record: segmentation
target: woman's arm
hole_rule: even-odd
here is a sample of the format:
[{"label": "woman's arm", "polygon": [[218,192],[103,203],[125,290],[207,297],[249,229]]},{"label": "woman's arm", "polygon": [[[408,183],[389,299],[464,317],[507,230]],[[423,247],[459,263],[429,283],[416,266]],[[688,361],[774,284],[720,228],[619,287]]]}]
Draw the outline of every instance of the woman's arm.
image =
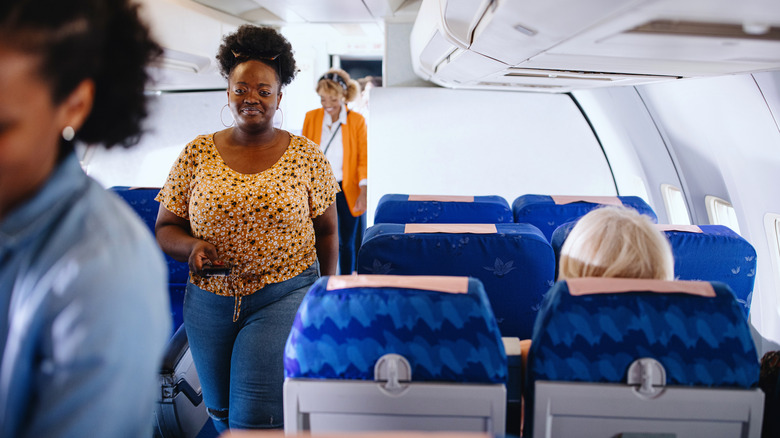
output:
[{"label": "woman's arm", "polygon": [[189,221],[178,216],[170,211],[161,204],[159,208],[158,215],[155,226],[155,235],[158,243],[164,252],[176,260],[188,263],[191,271],[200,272],[206,262],[215,262],[219,260],[216,246],[203,240],[195,238],[191,234]]},{"label": "woman's arm", "polygon": [[314,218],[313,222],[315,234],[315,245],[318,261],[319,259],[321,275],[335,275],[336,273],[338,254],[338,239],[337,216],[335,202],[327,208],[323,214]]}]

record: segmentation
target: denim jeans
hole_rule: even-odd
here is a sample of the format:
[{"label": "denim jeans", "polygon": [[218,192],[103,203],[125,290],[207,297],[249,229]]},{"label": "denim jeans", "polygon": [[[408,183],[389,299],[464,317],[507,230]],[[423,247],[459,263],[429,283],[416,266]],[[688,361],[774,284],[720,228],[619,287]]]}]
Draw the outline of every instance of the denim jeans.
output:
[{"label": "denim jeans", "polygon": [[306,292],[319,276],[319,266],[316,262],[305,271],[292,279],[266,286],[253,294],[243,297],[238,322],[233,322],[235,297],[221,296],[201,289],[191,283],[187,284],[183,310],[184,325],[187,333],[191,352],[198,374],[206,406],[217,430],[221,432],[229,428],[248,429],[283,428],[283,358],[284,348],[298,308]]},{"label": "denim jeans", "polygon": [[358,217],[352,216],[350,209],[342,190],[336,194],[336,200],[338,223],[339,261],[339,271],[341,275],[349,275],[357,270],[357,255],[362,242],[363,233],[366,227],[365,223],[366,219],[365,213]]}]

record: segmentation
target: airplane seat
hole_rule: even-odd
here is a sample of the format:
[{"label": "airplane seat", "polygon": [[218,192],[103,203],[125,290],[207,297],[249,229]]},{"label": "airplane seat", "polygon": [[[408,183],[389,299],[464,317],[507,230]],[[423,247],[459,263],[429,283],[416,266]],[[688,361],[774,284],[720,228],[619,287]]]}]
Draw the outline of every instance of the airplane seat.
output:
[{"label": "airplane seat", "polygon": [[[114,186],[109,189],[125,200],[140,217],[153,234],[159,207],[159,202],[154,199],[159,192],[160,188],[143,188],[120,186]],[[174,334],[183,321],[182,309],[186,284],[189,277],[189,267],[187,263],[177,261],[164,253],[168,269],[169,294],[173,321]]]},{"label": "airplane seat", "polygon": [[[656,224],[657,228],[664,232],[670,243],[674,258],[674,270],[675,280],[695,280],[723,282],[730,287],[746,315],[749,313],[757,265],[755,248],[746,240],[726,226],[720,225],[680,225]],[[557,263],[562,245],[576,223],[576,221],[560,225],[553,233],[551,241]]]},{"label": "airplane seat", "polygon": [[690,226],[668,225],[658,225],[668,238],[672,247],[675,261],[675,278],[682,280],[694,280],[715,281],[727,284],[734,293],[745,314],[748,315],[751,303],[757,265],[755,248],[746,240],[726,226],[720,225],[700,225]]},{"label": "airplane seat", "polygon": [[512,211],[507,201],[502,196],[449,196],[427,195],[386,194],[380,198],[375,211],[374,223],[394,223],[398,224],[415,223],[509,223],[513,222]]},{"label": "airplane seat", "polygon": [[286,434],[308,431],[314,433],[405,430],[450,431],[472,431],[500,435],[504,434],[507,360],[497,324],[480,281],[466,277],[370,275],[323,277],[312,286],[301,303],[285,347],[284,420]]},{"label": "airplane seat", "polygon": [[622,205],[633,208],[641,213],[651,217],[652,221],[657,222],[657,217],[654,211],[642,198],[635,196],[554,196],[531,194],[526,194],[515,199],[512,205],[514,221],[518,223],[531,223],[541,230],[547,240],[550,241],[554,230],[560,225],[574,220],[585,215],[590,211],[603,205]]},{"label": "airplane seat", "polygon": [[759,376],[759,360],[745,315],[727,284],[715,282],[603,278],[580,278],[557,282],[547,295],[537,318],[529,354],[526,393],[525,436],[541,437],[562,436],[594,437],[599,436],[667,436],[760,437],[764,395],[757,387]]},{"label": "airplane seat", "polygon": [[358,257],[358,274],[423,275],[462,275],[477,278],[482,282],[503,336],[524,339],[530,338],[535,317],[543,296],[553,284],[554,258],[551,246],[537,228],[529,224],[377,224],[367,229]]},{"label": "airplane seat", "polygon": [[[179,262],[165,255],[169,277],[169,290],[174,332],[166,348],[166,353],[159,376],[160,392],[154,415],[154,436],[164,438],[197,438],[216,437],[217,433],[207,414],[196,369],[193,363],[183,322],[182,310],[186,284],[189,276],[189,266],[185,263]],[[135,188],[119,186],[109,188],[128,203],[153,233],[159,205],[155,198],[160,188]]]}]

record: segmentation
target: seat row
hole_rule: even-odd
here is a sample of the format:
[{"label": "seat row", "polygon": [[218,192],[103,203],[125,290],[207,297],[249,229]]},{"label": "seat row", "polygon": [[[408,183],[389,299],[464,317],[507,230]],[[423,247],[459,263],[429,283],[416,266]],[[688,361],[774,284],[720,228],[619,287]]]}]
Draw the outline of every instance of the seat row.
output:
[{"label": "seat row", "polygon": [[520,433],[517,429],[505,430],[507,415],[521,415],[507,410],[507,393],[525,392],[525,436],[624,436],[638,432],[670,436],[759,437],[764,394],[756,387],[759,375],[758,357],[743,313],[727,285],[715,282],[585,278],[558,282],[550,289],[535,319],[531,348],[527,356],[526,383],[511,380],[508,364],[513,353],[500,331],[481,281],[467,277],[372,275],[322,277],[310,290],[299,309],[285,349],[285,432],[310,431],[314,433],[394,430],[478,431],[499,436]]},{"label": "seat row", "polygon": [[[383,196],[378,203],[373,226],[366,231],[363,244],[358,255],[358,274],[439,275],[466,275],[478,278],[484,283],[504,336],[530,337],[532,327],[525,317],[536,308],[556,277],[558,253],[566,237],[578,218],[595,208],[606,205],[623,205],[633,208],[657,222],[657,217],[651,207],[639,197],[596,197],[523,195],[514,200],[511,212],[506,201],[499,196],[425,196],[393,194]],[[730,285],[747,315],[749,308],[756,274],[756,253],[751,244],[727,227],[717,225],[681,226],[658,224],[671,243],[675,262],[675,279],[720,281]]]},{"label": "seat row", "polygon": [[[483,281],[504,336],[531,337],[531,326],[528,316],[535,314],[543,295],[555,280],[557,255],[575,220],[594,208],[616,204],[627,205],[655,219],[653,209],[639,197],[587,197],[524,195],[517,198],[510,209],[508,203],[500,196],[428,196],[391,194],[383,196],[378,204],[373,225],[365,234],[363,248],[358,256],[358,272],[362,274],[394,274],[463,275],[475,277]],[[756,274],[756,254],[752,245],[725,226],[713,225],[687,226],[658,225],[670,240],[675,260],[675,278],[683,280],[720,281],[730,285],[747,314],[749,307]],[[154,198],[160,189],[152,188],[112,187],[113,191],[128,202],[153,232],[159,204]],[[174,331],[181,325],[184,290],[189,274],[188,265],[165,256],[169,269],[169,284]]]},{"label": "seat row", "polygon": [[[360,381],[349,409],[372,406],[364,400],[375,392],[390,396],[396,402],[380,399],[379,406],[395,403],[391,417],[364,412],[372,428],[397,429],[400,417],[408,428],[434,423],[451,424],[454,430],[481,430],[502,433],[507,415],[507,402],[518,404],[521,391],[520,358],[508,337],[534,338],[534,347],[545,344],[537,339],[539,321],[556,290],[567,287],[554,283],[556,254],[577,216],[618,198],[563,200],[531,194],[514,205],[531,205],[532,196],[542,201],[534,207],[544,219],[516,215],[529,222],[517,223],[507,220],[507,202],[497,197],[423,199],[402,195],[388,195],[379,203],[374,226],[368,229],[358,258],[359,274],[353,284],[332,276],[315,285],[302,306],[287,345],[286,370],[290,382]],[[747,242],[723,226],[698,226],[665,229],[674,250],[677,277],[723,281],[737,292],[742,311],[746,311],[755,272],[755,252]],[[312,399],[307,384],[304,389],[290,389],[284,398],[295,399],[298,412],[285,423],[304,429],[341,430],[342,414],[314,415],[301,413],[331,404],[332,387],[321,385]],[[159,189],[132,189],[123,187],[111,189],[129,202],[153,231],[158,205],[154,198]],[[181,324],[181,309],[188,272],[187,265],[168,258],[172,309],[176,327]],[[205,418],[197,389],[178,388],[187,373],[195,374],[191,362],[177,358],[177,366],[188,370],[169,370],[176,395],[191,400],[193,415]],[[425,276],[449,276],[461,276],[459,289],[443,294],[441,285],[418,287],[416,282]],[[425,214],[425,221],[416,216],[401,223],[380,223],[388,207],[396,213]],[[407,384],[412,381],[434,386],[417,392],[418,402],[408,403],[400,395],[413,391]],[[705,368],[717,365],[718,375],[732,372],[733,364],[724,369],[717,353],[710,352],[710,363],[698,365]],[[547,355],[539,369],[530,373],[564,369]],[[453,401],[433,413],[425,409],[433,399]],[[391,285],[360,283],[377,276],[394,279]],[[728,337],[741,337],[742,328],[728,327]],[[718,344],[717,338],[704,336],[697,343]],[[560,362],[569,366],[577,362],[558,354]],[[536,385],[529,383],[526,394],[548,394],[534,390]],[[568,332],[584,329],[574,319]],[[555,212],[555,208],[574,211],[569,217]],[[442,389],[443,382],[456,382],[455,388]],[[487,216],[490,209],[501,211],[503,216]],[[755,386],[744,379],[737,386],[744,388]],[[540,220],[547,224],[548,235],[539,228]],[[701,326],[686,329],[699,336]],[[661,361],[663,369],[680,365]],[[363,384],[376,379],[380,380],[369,389]],[[748,350],[738,357],[752,357]],[[714,271],[732,275],[713,276]],[[568,370],[560,374],[581,375]],[[642,372],[652,373],[653,364]],[[384,299],[380,289],[391,294]],[[540,356],[535,348],[529,356]],[[714,291],[724,288],[715,282]],[[403,283],[405,276],[415,284]],[[753,375],[747,367],[742,374]],[[689,347],[691,341],[678,341]],[[475,407],[481,414],[471,415]],[[623,364],[611,366],[618,371]],[[372,421],[382,418],[380,426]],[[420,419],[414,413],[425,413]]]}]

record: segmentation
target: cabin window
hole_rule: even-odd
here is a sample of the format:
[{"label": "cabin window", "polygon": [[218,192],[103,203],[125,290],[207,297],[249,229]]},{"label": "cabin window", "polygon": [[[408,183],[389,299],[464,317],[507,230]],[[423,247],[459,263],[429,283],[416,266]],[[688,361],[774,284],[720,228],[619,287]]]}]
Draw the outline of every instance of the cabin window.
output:
[{"label": "cabin window", "polygon": [[[769,245],[774,273],[780,273],[780,214],[767,213],[764,218],[765,229]],[[776,279],[780,280],[777,276]]]},{"label": "cabin window", "polygon": [[738,234],[741,234],[740,231],[736,215],[736,211],[730,203],[718,197],[708,195],[705,197],[705,201],[709,218],[710,224],[724,225],[728,227]]},{"label": "cabin window", "polygon": [[686,225],[691,225],[691,222],[686,202],[681,189],[669,184],[661,184],[661,190],[668,218],[669,224]]},{"label": "cabin window", "polygon": [[774,243],[773,247],[774,247],[778,262],[780,262],[780,215],[772,215],[775,216],[774,223]]}]

